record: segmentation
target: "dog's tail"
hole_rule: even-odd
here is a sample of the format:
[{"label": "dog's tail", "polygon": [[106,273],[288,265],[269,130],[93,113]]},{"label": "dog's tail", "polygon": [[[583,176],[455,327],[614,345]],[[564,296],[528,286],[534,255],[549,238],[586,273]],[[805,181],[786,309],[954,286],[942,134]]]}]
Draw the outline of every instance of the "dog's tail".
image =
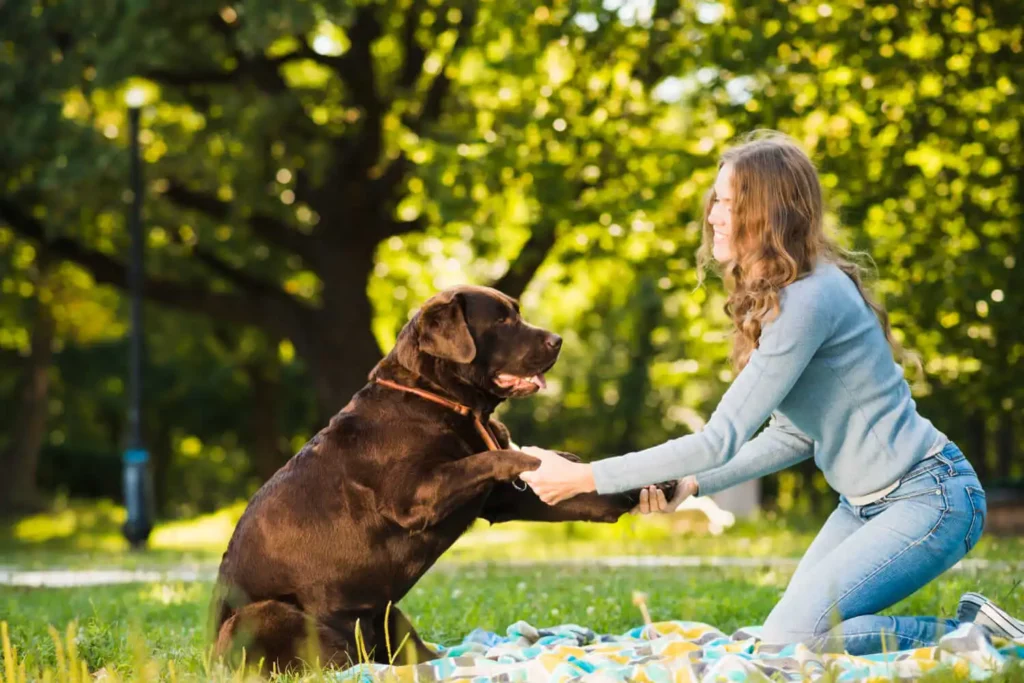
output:
[{"label": "dog's tail", "polygon": [[221,628],[228,619],[235,613],[231,603],[231,592],[228,586],[219,576],[213,590],[207,621],[206,638],[207,642],[217,642]]}]

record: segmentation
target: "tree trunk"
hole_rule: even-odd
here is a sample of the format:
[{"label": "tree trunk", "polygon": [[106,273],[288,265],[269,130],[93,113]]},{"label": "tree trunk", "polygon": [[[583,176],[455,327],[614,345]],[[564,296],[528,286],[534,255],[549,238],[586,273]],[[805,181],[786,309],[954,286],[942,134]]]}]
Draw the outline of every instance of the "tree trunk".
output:
[{"label": "tree trunk", "polygon": [[167,505],[170,499],[171,489],[168,475],[173,455],[171,444],[171,432],[172,420],[163,419],[157,420],[150,419],[144,423],[144,439],[150,454],[154,488],[154,505],[157,516],[165,515],[170,512]]},{"label": "tree trunk", "polygon": [[29,356],[25,359],[24,370],[19,389],[21,399],[14,427],[15,432],[13,440],[7,452],[0,455],[4,475],[0,484],[0,505],[8,510],[32,509],[39,506],[40,501],[36,480],[40,452],[45,439],[48,410],[49,382],[49,371],[52,364],[52,349],[55,333],[55,323],[50,306],[36,298],[35,303],[35,315],[31,335]]},{"label": "tree trunk", "polygon": [[369,280],[374,264],[375,241],[336,251],[331,258],[333,264],[322,269],[324,276],[323,307],[305,322],[301,338],[293,340],[299,353],[309,364],[317,400],[320,423],[324,424],[348,403],[354,393],[366,384],[369,372],[381,358],[381,351],[372,331],[373,311],[367,292]]},{"label": "tree trunk", "polygon": [[968,418],[968,433],[970,454],[969,458],[980,480],[985,483],[989,478],[990,472],[987,451],[987,426],[984,414],[975,413]]},{"label": "tree trunk", "polygon": [[247,372],[252,388],[252,406],[250,428],[250,451],[252,468],[262,483],[267,481],[284,463],[287,459],[282,452],[279,413],[279,398],[282,392],[279,380],[274,375],[274,367],[272,363],[265,364],[253,364],[247,367]]},{"label": "tree trunk", "polygon": [[1011,478],[1016,446],[1014,437],[1015,433],[1012,412],[1006,411],[1000,417],[1000,423],[997,435],[996,450],[997,460],[996,465],[998,478],[1005,481]]},{"label": "tree trunk", "polygon": [[631,355],[629,368],[619,383],[621,400],[624,416],[624,428],[617,441],[616,450],[621,453],[633,451],[637,446],[636,438],[641,432],[641,421],[650,389],[649,369],[655,353],[652,334],[659,321],[662,308],[660,299],[652,276],[645,274],[640,280],[638,290],[633,296],[632,307],[639,312],[634,326],[636,338],[636,342]]},{"label": "tree trunk", "polygon": [[371,317],[369,311],[349,310],[345,317],[347,321],[340,321],[334,316],[318,316],[321,324],[315,326],[315,336],[309,350],[303,354],[312,367],[310,368],[317,400],[320,422],[324,424],[347,404],[353,395],[366,384],[369,373],[382,356],[371,330]]}]

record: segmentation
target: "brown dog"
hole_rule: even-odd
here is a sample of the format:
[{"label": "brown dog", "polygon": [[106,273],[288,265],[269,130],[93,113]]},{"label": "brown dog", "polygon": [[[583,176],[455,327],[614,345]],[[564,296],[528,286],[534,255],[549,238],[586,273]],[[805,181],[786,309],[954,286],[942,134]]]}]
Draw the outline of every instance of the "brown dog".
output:
[{"label": "brown dog", "polygon": [[372,370],[369,384],[254,495],[237,526],[222,560],[211,612],[218,654],[227,655],[246,647],[246,660],[283,670],[316,652],[322,664],[358,663],[357,626],[366,651],[376,662],[389,663],[386,641],[395,649],[409,636],[397,662],[424,661],[434,657],[395,604],[479,516],[493,522],[512,520],[581,520],[613,522],[637,503],[640,492],[605,496],[584,494],[550,507],[527,489],[514,485],[518,474],[537,467],[540,461],[510,448],[507,429],[489,416],[504,399],[531,395],[544,385],[544,373],[554,365],[562,342],[558,336],[522,321],[517,302],[493,289],[460,286],[432,297],[401,331],[393,351]]}]

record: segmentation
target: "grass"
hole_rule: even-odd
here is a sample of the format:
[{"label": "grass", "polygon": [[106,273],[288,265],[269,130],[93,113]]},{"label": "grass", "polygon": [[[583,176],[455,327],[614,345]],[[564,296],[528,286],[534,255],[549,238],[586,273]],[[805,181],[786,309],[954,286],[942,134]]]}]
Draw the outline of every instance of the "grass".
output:
[{"label": "grass", "polygon": [[[448,644],[459,642],[474,626],[500,632],[520,618],[538,626],[569,622],[585,624],[600,632],[622,632],[643,622],[631,600],[633,590],[645,590],[652,620],[686,619],[711,623],[726,632],[762,621],[778,598],[788,576],[775,571],[634,569],[614,571],[593,568],[551,569],[494,566],[466,568],[451,565],[432,569],[401,604],[426,640]],[[104,669],[134,676],[140,672],[140,660],[148,668],[166,672],[171,661],[180,675],[205,671],[206,646],[203,631],[210,590],[209,583],[156,583],[68,589],[0,588],[0,612],[10,624],[11,638],[29,669],[57,665],[57,650],[47,625],[77,622],[76,646],[89,671]],[[979,588],[1004,600],[1009,609],[1024,613],[1024,591],[1014,591],[1017,575],[1007,570],[976,575],[965,572],[945,576],[890,610],[894,614],[950,615],[961,592]]]},{"label": "grass", "polygon": [[[568,622],[585,624],[599,632],[623,632],[643,622],[631,599],[633,590],[646,591],[652,620],[701,620],[727,632],[763,621],[787,584],[788,569],[649,568],[551,567],[501,565],[500,560],[632,554],[676,554],[798,557],[814,535],[808,522],[743,522],[719,537],[703,533],[692,520],[630,518],[613,525],[504,525],[475,528],[400,603],[426,640],[453,645],[476,626],[501,633],[518,619],[542,626]],[[66,589],[35,589],[0,586],[0,620],[8,622],[10,640],[26,670],[69,668],[68,641],[64,629],[74,621],[77,629],[70,643],[80,666],[138,680],[230,680],[233,674],[209,669],[204,630],[211,584],[165,582]],[[130,554],[118,541],[119,509],[114,506],[67,505],[0,529],[0,564],[21,567],[168,567],[186,562],[214,567],[240,508],[233,508],[189,522],[160,526],[153,534],[153,550]],[[1020,572],[1006,568],[950,572],[887,612],[951,617],[960,593],[976,589],[1002,602],[1013,613],[1024,613],[1024,586],[1018,587]],[[985,538],[971,556],[1024,562],[1024,542],[1020,539]],[[1016,667],[994,680],[1024,681],[1024,668]],[[69,675],[54,680],[80,680]],[[316,672],[301,679],[316,680]],[[61,629],[55,638],[51,625]],[[279,676],[281,682],[299,679]]]},{"label": "grass", "polygon": [[[824,520],[768,516],[740,521],[723,535],[709,535],[700,512],[687,516],[625,516],[614,524],[572,523],[553,524],[516,522],[490,526],[481,520],[445,555],[445,561],[547,560],[572,557],[581,558],[615,555],[669,555],[800,558]],[[113,567],[128,568],[155,568],[195,564],[216,566],[244,506],[244,501],[196,519],[159,523],[151,535],[148,549],[142,552],[130,551],[119,530],[124,520],[124,509],[110,502],[82,503],[58,501],[52,510],[0,525],[0,567],[31,569],[58,567],[81,568]],[[975,559],[1024,562],[1024,538],[985,536],[969,555]]]}]

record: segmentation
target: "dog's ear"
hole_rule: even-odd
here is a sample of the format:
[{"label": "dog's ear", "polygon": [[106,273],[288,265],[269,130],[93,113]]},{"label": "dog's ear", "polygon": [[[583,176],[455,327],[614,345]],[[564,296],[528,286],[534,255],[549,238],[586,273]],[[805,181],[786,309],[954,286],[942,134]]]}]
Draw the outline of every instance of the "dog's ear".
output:
[{"label": "dog's ear", "polygon": [[470,363],[476,356],[476,347],[466,322],[463,297],[460,293],[452,292],[433,300],[420,311],[418,320],[419,348],[421,352],[437,357],[461,363]]}]

